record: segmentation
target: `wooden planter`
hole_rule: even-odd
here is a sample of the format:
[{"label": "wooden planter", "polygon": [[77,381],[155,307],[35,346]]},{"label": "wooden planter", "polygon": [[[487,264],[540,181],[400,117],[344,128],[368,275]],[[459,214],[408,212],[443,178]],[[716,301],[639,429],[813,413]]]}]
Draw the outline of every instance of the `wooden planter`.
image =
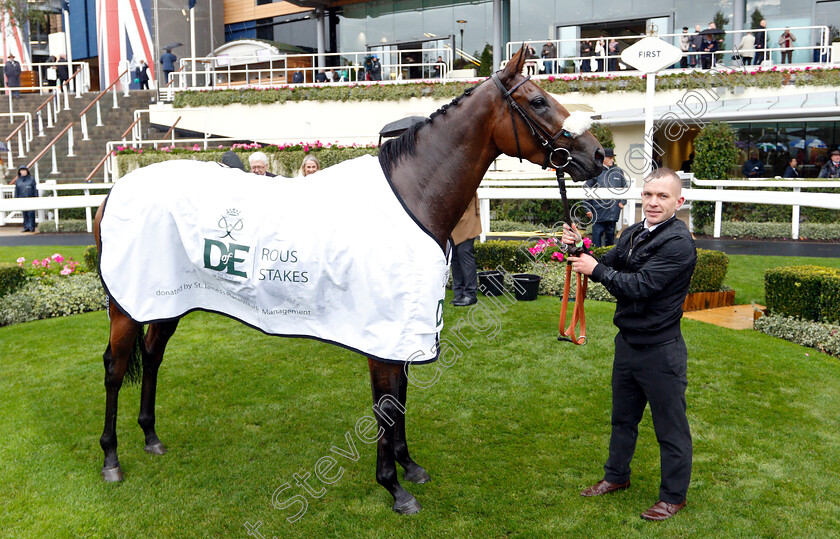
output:
[{"label": "wooden planter", "polygon": [[689,293],[683,305],[683,311],[686,312],[729,306],[734,305],[735,291],[714,292],[707,292]]}]

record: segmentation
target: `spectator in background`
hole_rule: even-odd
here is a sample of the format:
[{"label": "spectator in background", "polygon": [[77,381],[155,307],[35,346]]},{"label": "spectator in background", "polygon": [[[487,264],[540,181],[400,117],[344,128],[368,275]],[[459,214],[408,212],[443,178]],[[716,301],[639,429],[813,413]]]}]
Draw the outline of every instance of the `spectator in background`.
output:
[{"label": "spectator in background", "polygon": [[57,86],[57,73],[55,64],[57,60],[54,56],[50,56],[46,62],[48,64],[44,69],[42,80],[42,85],[47,86]]},{"label": "spectator in background", "polygon": [[315,83],[323,83],[328,81],[328,78],[326,74],[323,70],[321,70],[316,74],[315,79]]},{"label": "spectator in background", "polygon": [[[592,199],[586,198],[584,202],[587,217],[592,218],[592,240],[595,247],[609,246],[615,243],[616,226],[623,208],[626,203],[626,199],[617,200],[611,199]],[[585,182],[585,186],[603,189],[612,192],[624,192],[628,186],[624,172],[621,168],[615,165],[613,148],[604,148],[603,169],[599,175]]]},{"label": "spectator in background", "polygon": [[451,266],[454,297],[452,304],[457,307],[477,304],[477,275],[474,248],[475,238],[481,234],[481,223],[477,196],[474,195],[467,209],[456,226],[451,235],[453,245]]},{"label": "spectator in background", "polygon": [[298,70],[293,73],[292,83],[297,84],[303,83],[304,81],[304,74],[302,71]]},{"label": "spectator in background", "polygon": [[750,178],[762,178],[765,174],[765,167],[763,162],[759,158],[758,152],[755,150],[750,151],[750,158],[743,164],[742,171],[745,177]]},{"label": "spectator in background", "polygon": [[790,31],[789,27],[786,27],[785,30],[778,40],[778,45],[782,48],[781,55],[781,64],[792,63],[792,57],[794,42],[796,41],[796,37]]},{"label": "spectator in background", "polygon": [[799,173],[797,169],[798,162],[796,158],[792,157],[789,161],[789,163],[783,174],[783,178],[800,178]]},{"label": "spectator in background", "polygon": [[690,39],[690,50],[692,54],[689,60],[689,64],[692,68],[700,66],[702,67],[702,60],[699,54],[703,50],[704,42],[704,37],[699,33],[703,30],[699,24],[695,26],[695,32]]},{"label": "spectator in background", "polygon": [[836,150],[832,150],[829,154],[829,161],[820,169],[819,178],[840,178],[840,151]]},{"label": "spectator in background", "polygon": [[139,64],[137,68],[137,79],[139,84],[139,88],[149,90],[149,81],[148,66],[144,59],[140,59]]},{"label": "spectator in background", "polygon": [[321,165],[318,159],[313,155],[308,155],[304,157],[304,158],[299,169],[298,176],[305,177],[321,170]]},{"label": "spectator in background", "polygon": [[756,50],[754,58],[754,65],[761,65],[761,64],[765,58],[766,38],[766,29],[767,21],[762,19],[759,24],[759,27],[755,29],[754,35],[755,37],[755,48]]},{"label": "spectator in background", "polygon": [[438,57],[433,67],[432,74],[432,78],[441,78],[443,69],[444,63],[442,56],[438,56]]},{"label": "spectator in background", "polygon": [[740,56],[744,65],[751,65],[754,56],[756,52],[755,49],[755,36],[750,30],[742,37],[737,49],[736,54]]},{"label": "spectator in background", "polygon": [[268,159],[265,153],[258,151],[251,154],[249,158],[250,171],[258,175],[263,175],[269,177],[276,177],[276,175],[267,171],[267,163]]},{"label": "spectator in background", "polygon": [[684,69],[688,68],[688,61],[689,59],[687,54],[691,51],[691,36],[688,32],[688,27],[683,27],[682,32],[679,41],[679,47],[683,54],[680,60],[680,67]]},{"label": "spectator in background", "polygon": [[59,89],[69,80],[69,72],[66,57],[64,54],[60,54],[57,60],[56,68],[57,78],[57,82],[56,84]]},{"label": "spectator in background", "polygon": [[382,72],[381,74],[382,67],[378,58],[375,54],[371,59],[370,76],[370,80],[375,81],[382,81]]},{"label": "spectator in background", "polygon": [[605,67],[606,47],[606,43],[605,38],[602,37],[596,41],[594,52],[596,57],[597,69],[598,72],[603,72]]},{"label": "spectator in background", "polygon": [[590,58],[594,52],[594,47],[592,41],[588,39],[581,41],[580,50],[580,55],[582,58],[580,72],[592,72],[592,64]]},{"label": "spectator in background", "polygon": [[608,71],[618,71],[618,56],[620,56],[619,46],[618,42],[615,38],[611,38],[608,45]]},{"label": "spectator in background", "polygon": [[556,72],[555,66],[557,55],[557,48],[550,40],[543,45],[540,56],[543,60],[545,74],[552,74]]},{"label": "spectator in background", "polygon": [[[19,62],[17,62],[13,54],[8,54],[8,60],[4,67],[4,73],[6,77],[7,87],[14,88],[20,87],[20,81],[21,67]],[[12,92],[12,98],[19,98],[20,94],[18,89],[14,89]]]},{"label": "spectator in background", "polygon": [[682,163],[681,167],[681,171],[686,173],[690,173],[693,166],[693,162],[695,157],[695,153],[691,152],[688,159]]},{"label": "spectator in background", "polygon": [[704,69],[710,69],[714,64],[715,54],[718,49],[717,41],[712,34],[707,34],[703,36],[703,43],[701,59],[701,67]]},{"label": "spectator in background", "polygon": [[[22,166],[18,170],[18,175],[14,183],[15,187],[15,198],[25,198],[38,197],[37,184],[34,178],[29,175],[28,167]],[[35,232],[36,225],[35,218],[35,211],[23,211],[23,228],[22,232]]]},{"label": "spectator in background", "polygon": [[160,56],[160,63],[162,67],[163,79],[162,84],[167,85],[170,81],[171,74],[175,71],[175,62],[177,61],[177,57],[171,52],[171,49],[166,49],[164,53]]}]

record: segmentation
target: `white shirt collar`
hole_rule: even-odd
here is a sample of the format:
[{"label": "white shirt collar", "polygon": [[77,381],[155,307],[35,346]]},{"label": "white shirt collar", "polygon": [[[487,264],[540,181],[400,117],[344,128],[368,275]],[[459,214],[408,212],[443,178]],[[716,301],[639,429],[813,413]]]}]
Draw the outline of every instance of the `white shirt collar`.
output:
[{"label": "white shirt collar", "polygon": [[657,224],[650,226],[649,227],[645,218],[643,222],[643,227],[651,232],[652,232],[658,227],[662,224],[663,224],[676,215],[674,213],[672,216],[665,220]]}]

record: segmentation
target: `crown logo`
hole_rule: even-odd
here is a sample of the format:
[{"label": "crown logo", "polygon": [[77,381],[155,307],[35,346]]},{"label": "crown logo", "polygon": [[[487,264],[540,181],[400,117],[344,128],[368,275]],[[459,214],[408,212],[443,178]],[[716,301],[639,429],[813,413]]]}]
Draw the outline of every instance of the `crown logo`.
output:
[{"label": "crown logo", "polygon": [[231,208],[226,210],[226,214],[229,216],[236,217],[238,217],[240,213],[239,209]]}]

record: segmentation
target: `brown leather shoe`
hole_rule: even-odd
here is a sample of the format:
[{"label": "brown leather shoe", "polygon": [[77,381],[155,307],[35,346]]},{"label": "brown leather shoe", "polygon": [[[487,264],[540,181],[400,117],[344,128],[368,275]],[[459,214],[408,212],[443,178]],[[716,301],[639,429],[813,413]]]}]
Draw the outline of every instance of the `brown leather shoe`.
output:
[{"label": "brown leather shoe", "polygon": [[602,480],[581,492],[581,495],[587,497],[597,496],[628,488],[630,485],[630,480],[623,483],[611,483],[605,480]]},{"label": "brown leather shoe", "polygon": [[660,521],[665,520],[675,515],[680,510],[686,506],[686,500],[684,500],[679,504],[671,504],[660,500],[645,512],[640,515],[642,519],[653,521]]}]

